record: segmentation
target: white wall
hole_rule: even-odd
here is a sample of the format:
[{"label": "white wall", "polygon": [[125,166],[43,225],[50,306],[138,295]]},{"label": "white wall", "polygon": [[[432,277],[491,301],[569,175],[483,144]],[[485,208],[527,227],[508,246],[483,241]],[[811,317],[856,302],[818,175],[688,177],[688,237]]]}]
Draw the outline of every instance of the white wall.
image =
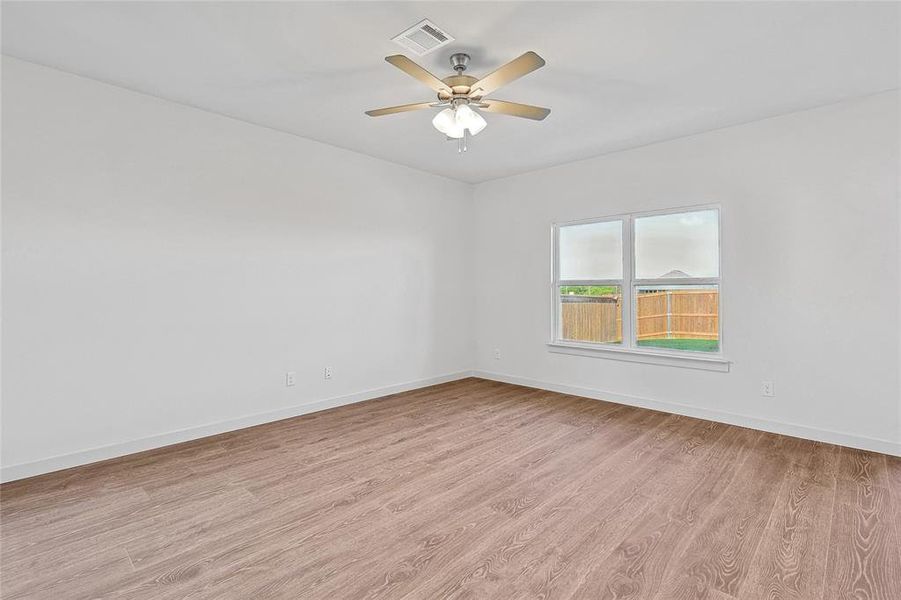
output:
[{"label": "white wall", "polygon": [[[2,65],[3,247],[2,466],[8,479],[280,417],[323,406],[322,400],[349,401],[398,388],[402,384],[470,370],[473,351],[471,286],[472,186],[5,57]],[[286,388],[283,377],[289,369],[297,372],[297,387]],[[334,368],[334,379],[325,382],[322,372],[326,364]]]},{"label": "white wall", "polygon": [[[724,420],[767,429],[899,453],[899,298],[898,93],[892,92],[560,166],[479,185],[475,192],[477,306],[476,313],[477,367],[487,376]],[[725,355],[734,362],[729,374],[549,353],[545,345],[549,335],[550,226],[553,222],[706,203],[722,203],[723,322]],[[768,399],[759,395],[761,380],[774,380],[776,396]],[[501,360],[493,360],[493,349],[501,349]]]},{"label": "white wall", "polygon": [[[890,93],[628,151],[472,187],[368,157],[4,57],[2,122],[3,180],[2,478],[11,479],[463,375],[475,364],[481,375],[899,453],[899,303],[898,94]],[[725,351],[734,364],[729,374],[548,353],[549,225],[556,221],[713,202],[722,204]],[[776,398],[763,398],[757,393],[762,379],[775,380]],[[285,388],[283,376],[296,370],[297,387]],[[334,380],[322,379],[325,365],[334,367]]]}]

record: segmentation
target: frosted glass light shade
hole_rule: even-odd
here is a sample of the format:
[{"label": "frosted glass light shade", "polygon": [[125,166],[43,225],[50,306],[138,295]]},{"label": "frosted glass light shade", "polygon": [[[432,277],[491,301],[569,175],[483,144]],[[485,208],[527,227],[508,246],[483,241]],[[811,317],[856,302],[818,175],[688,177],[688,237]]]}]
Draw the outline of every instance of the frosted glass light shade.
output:
[{"label": "frosted glass light shade", "polygon": [[465,104],[457,107],[456,112],[456,123],[464,128],[469,129],[470,135],[476,135],[486,127],[487,123],[482,116]]},{"label": "frosted glass light shade", "polygon": [[454,109],[448,108],[439,112],[434,118],[432,122],[433,126],[439,131],[452,138],[462,138],[464,134],[464,128],[457,120]]}]

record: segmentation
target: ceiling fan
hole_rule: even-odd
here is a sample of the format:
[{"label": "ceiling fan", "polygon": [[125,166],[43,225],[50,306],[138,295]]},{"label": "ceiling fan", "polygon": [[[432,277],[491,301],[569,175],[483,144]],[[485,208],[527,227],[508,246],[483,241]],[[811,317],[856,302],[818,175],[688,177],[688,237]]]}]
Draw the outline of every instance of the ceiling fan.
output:
[{"label": "ceiling fan", "polygon": [[445,108],[433,118],[432,124],[450,140],[458,139],[458,152],[465,152],[468,136],[477,134],[488,125],[478,110],[541,121],[550,113],[550,109],[484,97],[501,87],[545,65],[545,61],[535,52],[529,51],[499,68],[487,76],[479,78],[464,74],[471,57],[464,53],[456,53],[450,56],[450,64],[457,73],[440,79],[404,55],[387,56],[385,60],[426,85],[437,93],[438,102],[414,103],[366,111],[366,114],[373,117],[429,108]]}]

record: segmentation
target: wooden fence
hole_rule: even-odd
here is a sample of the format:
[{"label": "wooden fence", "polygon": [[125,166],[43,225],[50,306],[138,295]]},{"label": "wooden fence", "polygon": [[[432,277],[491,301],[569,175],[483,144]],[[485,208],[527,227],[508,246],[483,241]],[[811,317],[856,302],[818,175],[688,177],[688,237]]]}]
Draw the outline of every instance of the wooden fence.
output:
[{"label": "wooden fence", "polygon": [[[718,291],[706,289],[702,290],[681,289],[654,292],[640,293],[637,300],[638,339],[678,338],[683,339],[718,339]],[[614,296],[562,296],[561,311],[562,339],[597,342],[614,342],[622,339],[621,298]]]},{"label": "wooden fence", "polygon": [[615,296],[562,296],[562,339],[596,342],[614,342],[622,340],[621,299]]},{"label": "wooden fence", "polygon": [[644,293],[638,295],[638,339],[661,338],[718,339],[718,291],[683,289]]}]

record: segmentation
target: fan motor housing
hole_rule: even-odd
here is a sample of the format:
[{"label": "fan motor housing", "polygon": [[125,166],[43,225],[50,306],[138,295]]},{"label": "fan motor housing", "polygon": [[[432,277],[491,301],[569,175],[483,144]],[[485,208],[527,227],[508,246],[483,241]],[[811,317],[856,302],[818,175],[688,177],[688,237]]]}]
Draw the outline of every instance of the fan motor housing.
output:
[{"label": "fan motor housing", "polygon": [[438,98],[443,101],[449,100],[452,96],[469,94],[472,85],[478,81],[476,77],[465,75],[451,75],[441,80],[450,87],[453,94],[449,94],[445,91],[438,92]]}]

